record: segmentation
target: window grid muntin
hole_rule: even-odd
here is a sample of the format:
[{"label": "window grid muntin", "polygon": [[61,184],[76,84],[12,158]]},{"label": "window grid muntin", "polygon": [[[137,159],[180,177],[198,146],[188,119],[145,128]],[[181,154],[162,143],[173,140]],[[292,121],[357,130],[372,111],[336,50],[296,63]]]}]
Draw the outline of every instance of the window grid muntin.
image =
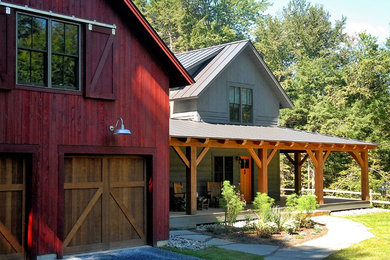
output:
[{"label": "window grid muntin", "polygon": [[[253,123],[253,90],[249,88],[230,86],[229,89],[229,118],[230,122],[237,123]],[[249,116],[245,115],[246,111]],[[238,117],[234,114],[238,113]]]},{"label": "window grid muntin", "polygon": [[[80,24],[70,22],[43,16],[21,12],[17,12],[16,33],[16,58],[16,80],[17,84],[22,84],[22,85],[43,87],[53,89],[79,91],[81,90],[81,80],[80,76],[81,64],[81,35]],[[18,53],[19,49],[25,49],[30,50],[27,48],[19,47],[18,41],[19,43],[18,19],[20,15],[28,16],[32,18],[36,18],[46,20],[46,46],[47,50],[46,55],[44,71],[44,79],[45,85],[26,82],[19,82],[18,75],[19,74],[18,67]],[[77,55],[58,53],[58,55],[63,55],[71,57],[75,59],[76,64],[74,69],[75,79],[75,86],[55,85],[52,84],[52,54],[53,56],[52,48],[51,25],[52,21],[56,21],[65,24],[73,25],[77,27]]]}]

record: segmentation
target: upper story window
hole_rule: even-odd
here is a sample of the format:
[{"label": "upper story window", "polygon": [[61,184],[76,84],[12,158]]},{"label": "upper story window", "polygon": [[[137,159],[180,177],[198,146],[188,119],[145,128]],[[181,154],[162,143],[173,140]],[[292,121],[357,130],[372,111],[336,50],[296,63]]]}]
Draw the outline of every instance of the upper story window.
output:
[{"label": "upper story window", "polygon": [[229,87],[229,107],[230,121],[240,123],[253,123],[253,93],[252,89],[237,87]]},{"label": "upper story window", "polygon": [[60,89],[75,90],[80,90],[79,70],[80,58],[79,51],[80,47],[79,30],[79,25],[69,23],[61,21],[55,19],[38,17],[24,14],[17,14],[17,82],[18,84]]}]

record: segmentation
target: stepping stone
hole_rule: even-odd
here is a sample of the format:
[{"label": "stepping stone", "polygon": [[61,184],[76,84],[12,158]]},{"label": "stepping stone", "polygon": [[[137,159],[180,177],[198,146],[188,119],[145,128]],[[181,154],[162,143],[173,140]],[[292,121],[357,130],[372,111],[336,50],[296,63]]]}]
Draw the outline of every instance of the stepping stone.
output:
[{"label": "stepping stone", "polygon": [[192,232],[194,231],[184,230],[170,230],[169,234],[173,236],[177,236],[190,235],[197,235],[200,233]]},{"label": "stepping stone", "polygon": [[204,242],[209,239],[211,238],[211,236],[205,235],[203,235],[195,233],[196,234],[189,234],[179,235],[179,237],[187,239],[195,240],[197,241]]}]

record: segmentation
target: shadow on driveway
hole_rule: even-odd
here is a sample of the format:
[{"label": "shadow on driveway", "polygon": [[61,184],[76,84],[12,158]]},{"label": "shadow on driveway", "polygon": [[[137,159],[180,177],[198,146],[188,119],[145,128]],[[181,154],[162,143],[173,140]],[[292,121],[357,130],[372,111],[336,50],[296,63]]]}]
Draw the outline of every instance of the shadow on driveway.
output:
[{"label": "shadow on driveway", "polygon": [[65,257],[64,259],[71,260],[93,260],[97,259],[106,260],[123,260],[128,259],[143,260],[153,259],[172,260],[196,260],[201,258],[192,257],[180,254],[166,250],[156,248],[148,246],[143,246],[145,247],[140,247],[127,249],[113,250],[108,251],[91,253],[79,255],[74,255]]}]

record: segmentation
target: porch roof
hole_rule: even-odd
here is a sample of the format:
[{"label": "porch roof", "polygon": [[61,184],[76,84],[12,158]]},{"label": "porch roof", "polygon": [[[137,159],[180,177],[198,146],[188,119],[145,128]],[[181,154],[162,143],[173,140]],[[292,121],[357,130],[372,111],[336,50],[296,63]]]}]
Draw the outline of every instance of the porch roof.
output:
[{"label": "porch roof", "polygon": [[374,149],[378,144],[333,136],[296,130],[287,128],[277,127],[250,126],[236,125],[214,124],[186,120],[170,119],[170,138],[185,138],[212,139],[237,141],[241,140],[252,141],[281,142],[288,143],[292,147],[292,143],[316,144],[337,145],[357,146],[364,149]]}]

